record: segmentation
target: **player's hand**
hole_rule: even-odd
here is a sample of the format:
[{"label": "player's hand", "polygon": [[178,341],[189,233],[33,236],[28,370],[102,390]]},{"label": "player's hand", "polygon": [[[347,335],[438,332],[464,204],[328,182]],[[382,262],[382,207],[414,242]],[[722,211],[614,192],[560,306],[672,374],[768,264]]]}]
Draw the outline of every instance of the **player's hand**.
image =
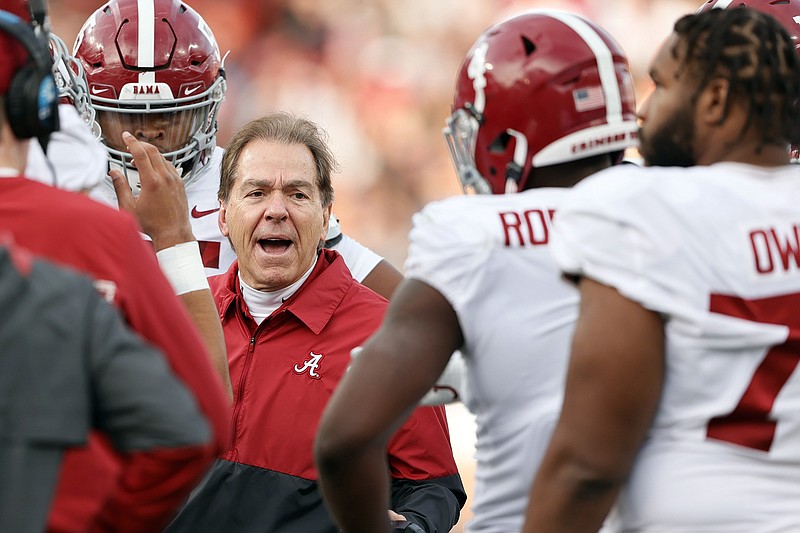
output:
[{"label": "player's hand", "polygon": [[407,521],[403,515],[400,515],[389,509],[390,526],[395,531],[402,531],[412,533],[423,533],[423,529],[411,522]]},{"label": "player's hand", "polygon": [[123,173],[115,168],[110,173],[120,208],[132,213],[137,219],[143,230],[152,239],[156,252],[181,243],[195,240],[189,220],[188,208],[185,190],[178,170],[151,144],[138,140],[128,132],[124,132],[122,136],[133,159],[140,178],[141,189],[138,196],[134,196]]}]

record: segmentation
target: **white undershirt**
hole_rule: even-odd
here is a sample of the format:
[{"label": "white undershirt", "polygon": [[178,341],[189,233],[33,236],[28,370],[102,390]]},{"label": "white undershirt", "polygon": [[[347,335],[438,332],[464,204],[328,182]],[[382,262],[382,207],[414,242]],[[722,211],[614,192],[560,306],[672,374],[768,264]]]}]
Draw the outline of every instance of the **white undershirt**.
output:
[{"label": "white undershirt", "polygon": [[311,266],[301,278],[289,286],[284,288],[273,291],[263,291],[252,288],[243,281],[239,272],[239,280],[240,286],[244,300],[250,313],[253,318],[259,325],[286,300],[293,295],[309,276],[317,262],[318,255]]},{"label": "white undershirt", "polygon": [[19,169],[8,167],[0,167],[0,178],[7,177],[18,177],[22,174]]}]

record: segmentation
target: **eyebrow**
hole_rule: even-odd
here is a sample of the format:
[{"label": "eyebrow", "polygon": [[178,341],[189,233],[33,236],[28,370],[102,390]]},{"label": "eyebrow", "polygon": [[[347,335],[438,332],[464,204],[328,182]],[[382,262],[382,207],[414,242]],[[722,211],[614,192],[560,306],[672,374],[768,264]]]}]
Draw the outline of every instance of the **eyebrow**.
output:
[{"label": "eyebrow", "polygon": [[[270,180],[261,178],[259,179],[248,179],[242,182],[241,186],[253,186],[261,188],[273,188],[274,180]],[[295,188],[314,187],[316,183],[300,180],[290,180],[284,183],[283,188]]]}]

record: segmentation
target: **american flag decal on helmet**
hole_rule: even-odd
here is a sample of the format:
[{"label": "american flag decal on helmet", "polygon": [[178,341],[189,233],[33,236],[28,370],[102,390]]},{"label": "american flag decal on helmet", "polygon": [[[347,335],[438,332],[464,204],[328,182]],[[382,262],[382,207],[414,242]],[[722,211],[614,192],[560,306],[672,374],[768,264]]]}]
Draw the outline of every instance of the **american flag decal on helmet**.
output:
[{"label": "american flag decal on helmet", "polygon": [[576,111],[581,112],[596,109],[605,106],[605,99],[601,85],[573,90],[573,97]]}]

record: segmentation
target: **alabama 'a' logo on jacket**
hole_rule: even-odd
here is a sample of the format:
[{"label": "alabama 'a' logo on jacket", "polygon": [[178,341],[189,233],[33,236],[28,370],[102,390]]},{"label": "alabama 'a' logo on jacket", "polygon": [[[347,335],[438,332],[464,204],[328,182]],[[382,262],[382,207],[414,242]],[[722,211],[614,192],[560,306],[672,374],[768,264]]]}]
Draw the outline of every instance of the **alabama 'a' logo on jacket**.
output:
[{"label": "alabama 'a' logo on jacket", "polygon": [[302,367],[300,364],[295,364],[294,369],[295,373],[302,374],[308,371],[309,377],[316,379],[320,379],[320,375],[318,371],[320,361],[324,354],[315,354],[313,351],[309,353],[310,358],[302,363]]}]

